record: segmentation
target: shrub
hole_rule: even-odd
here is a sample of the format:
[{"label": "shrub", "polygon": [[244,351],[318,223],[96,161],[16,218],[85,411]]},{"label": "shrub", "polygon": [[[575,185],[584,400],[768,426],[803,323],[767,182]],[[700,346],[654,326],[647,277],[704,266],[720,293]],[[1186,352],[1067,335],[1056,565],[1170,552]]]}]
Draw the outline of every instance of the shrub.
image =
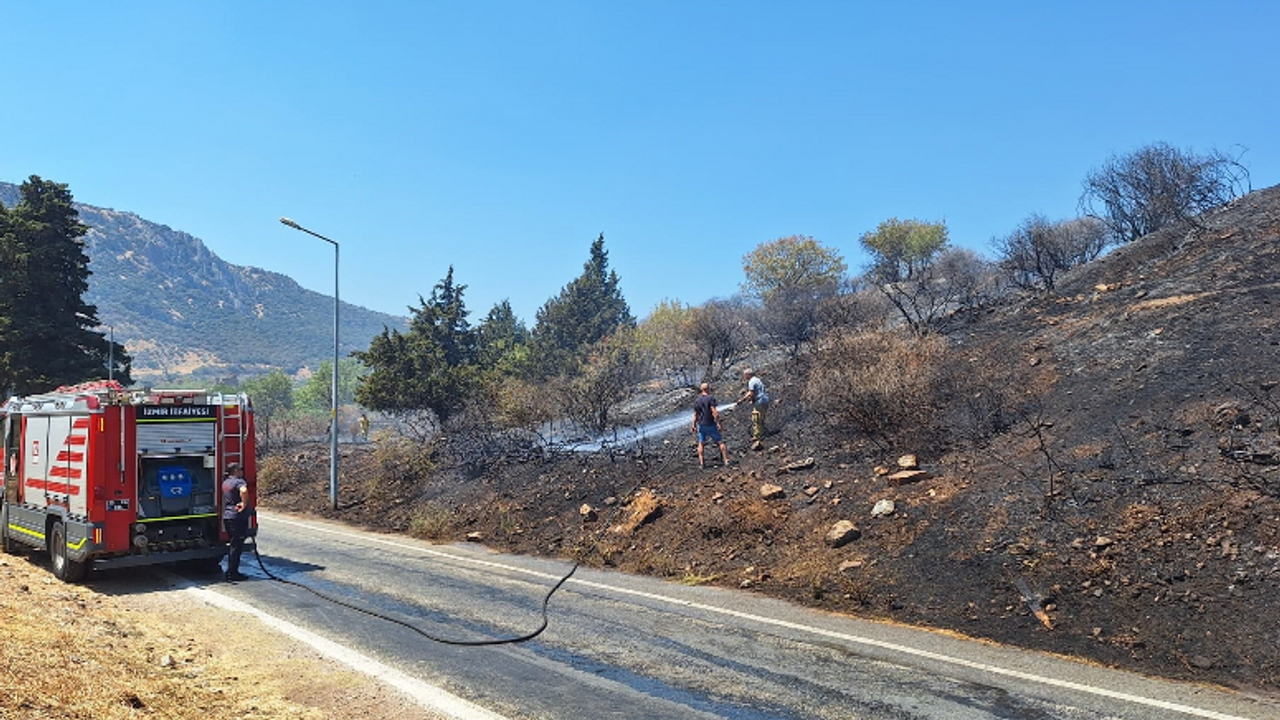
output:
[{"label": "shrub", "polygon": [[427,503],[411,512],[409,524],[409,531],[412,536],[425,539],[434,540],[448,539],[453,529],[455,520],[455,514],[445,507],[432,503]]},{"label": "shrub", "polygon": [[319,476],[314,471],[316,466],[303,462],[298,462],[296,458],[290,458],[278,453],[265,456],[260,462],[257,471],[257,485],[259,493],[266,494],[298,485],[315,479]]},{"label": "shrub", "polygon": [[921,433],[931,434],[939,408],[942,389],[942,368],[948,346],[940,336],[906,336],[888,331],[838,332],[827,337],[815,351],[814,364],[804,394],[813,408],[834,426],[862,433],[877,443],[887,443],[910,436],[917,441]]},{"label": "shrub", "polygon": [[392,438],[378,443],[373,455],[378,467],[378,476],[390,482],[412,483],[425,480],[434,471],[433,446],[428,443],[422,443],[406,438]]}]

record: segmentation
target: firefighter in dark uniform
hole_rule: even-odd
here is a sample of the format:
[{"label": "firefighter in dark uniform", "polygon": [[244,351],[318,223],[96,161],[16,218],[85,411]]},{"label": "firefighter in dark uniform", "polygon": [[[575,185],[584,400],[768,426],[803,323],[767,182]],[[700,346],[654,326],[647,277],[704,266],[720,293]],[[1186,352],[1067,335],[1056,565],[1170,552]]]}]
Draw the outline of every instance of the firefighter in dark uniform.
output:
[{"label": "firefighter in dark uniform", "polygon": [[243,580],[247,577],[239,572],[240,559],[249,528],[250,514],[248,486],[243,477],[243,469],[239,464],[233,463],[227,467],[227,474],[221,485],[222,497],[222,517],[224,528],[229,537],[230,549],[227,558],[227,568],[224,576],[227,581]]}]

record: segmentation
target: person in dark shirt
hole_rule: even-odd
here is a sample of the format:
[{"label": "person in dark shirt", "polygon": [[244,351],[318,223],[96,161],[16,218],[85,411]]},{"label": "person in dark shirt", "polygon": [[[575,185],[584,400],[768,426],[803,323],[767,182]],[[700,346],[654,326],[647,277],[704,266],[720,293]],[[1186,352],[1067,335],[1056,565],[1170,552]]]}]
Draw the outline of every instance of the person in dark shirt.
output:
[{"label": "person in dark shirt", "polygon": [[227,475],[221,486],[222,496],[222,517],[224,528],[228,535],[230,547],[227,558],[227,568],[224,576],[227,581],[243,580],[247,577],[239,572],[240,559],[249,530],[250,512],[248,486],[243,477],[243,469],[239,464],[233,463],[227,467]]},{"label": "person in dark shirt", "polygon": [[700,467],[705,467],[704,456],[704,443],[708,440],[718,443],[724,465],[728,467],[729,463],[726,444],[722,437],[720,420],[715,397],[710,394],[710,387],[708,383],[702,383],[700,387],[700,394],[694,404],[694,413],[692,430],[697,436],[697,453]]}]

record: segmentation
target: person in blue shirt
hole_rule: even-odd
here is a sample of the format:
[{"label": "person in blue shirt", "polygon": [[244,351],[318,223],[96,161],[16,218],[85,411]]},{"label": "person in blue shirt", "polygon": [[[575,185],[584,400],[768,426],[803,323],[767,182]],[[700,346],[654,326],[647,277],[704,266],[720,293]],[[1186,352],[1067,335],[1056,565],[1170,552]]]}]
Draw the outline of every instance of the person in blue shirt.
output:
[{"label": "person in blue shirt", "polygon": [[710,393],[710,387],[708,383],[702,383],[700,387],[700,393],[695,401],[692,431],[697,434],[697,454],[700,467],[705,467],[704,456],[704,443],[708,440],[718,443],[724,465],[729,466],[727,446],[722,436],[721,427],[716,398]]}]

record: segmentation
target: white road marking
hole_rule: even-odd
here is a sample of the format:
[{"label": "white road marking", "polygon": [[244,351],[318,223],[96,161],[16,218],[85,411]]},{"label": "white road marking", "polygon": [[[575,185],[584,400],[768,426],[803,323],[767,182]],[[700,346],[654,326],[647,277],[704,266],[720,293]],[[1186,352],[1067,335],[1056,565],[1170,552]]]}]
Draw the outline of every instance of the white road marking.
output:
[{"label": "white road marking", "polygon": [[310,646],[322,654],[374,679],[388,684],[407,694],[418,704],[426,709],[441,713],[455,720],[507,720],[504,716],[497,714],[437,687],[405,674],[398,670],[292,623],[272,615],[252,605],[210,589],[194,585],[175,576],[170,579],[182,589],[208,604],[231,611],[253,615],[265,625]]},{"label": "white road marking", "polygon": [[[622,594],[737,618],[753,622],[892,651],[989,673],[1126,702],[1212,720],[1252,720],[1243,717],[1079,683],[1039,675],[866,637],[839,632],[653,593],[614,586],[571,577],[569,583],[604,591]],[[432,548],[408,544],[365,534],[358,534],[288,519],[272,514],[265,514],[274,523],[296,526],[361,542],[375,543],[404,550],[432,555],[555,581],[559,576],[506,564],[456,554]]]}]

